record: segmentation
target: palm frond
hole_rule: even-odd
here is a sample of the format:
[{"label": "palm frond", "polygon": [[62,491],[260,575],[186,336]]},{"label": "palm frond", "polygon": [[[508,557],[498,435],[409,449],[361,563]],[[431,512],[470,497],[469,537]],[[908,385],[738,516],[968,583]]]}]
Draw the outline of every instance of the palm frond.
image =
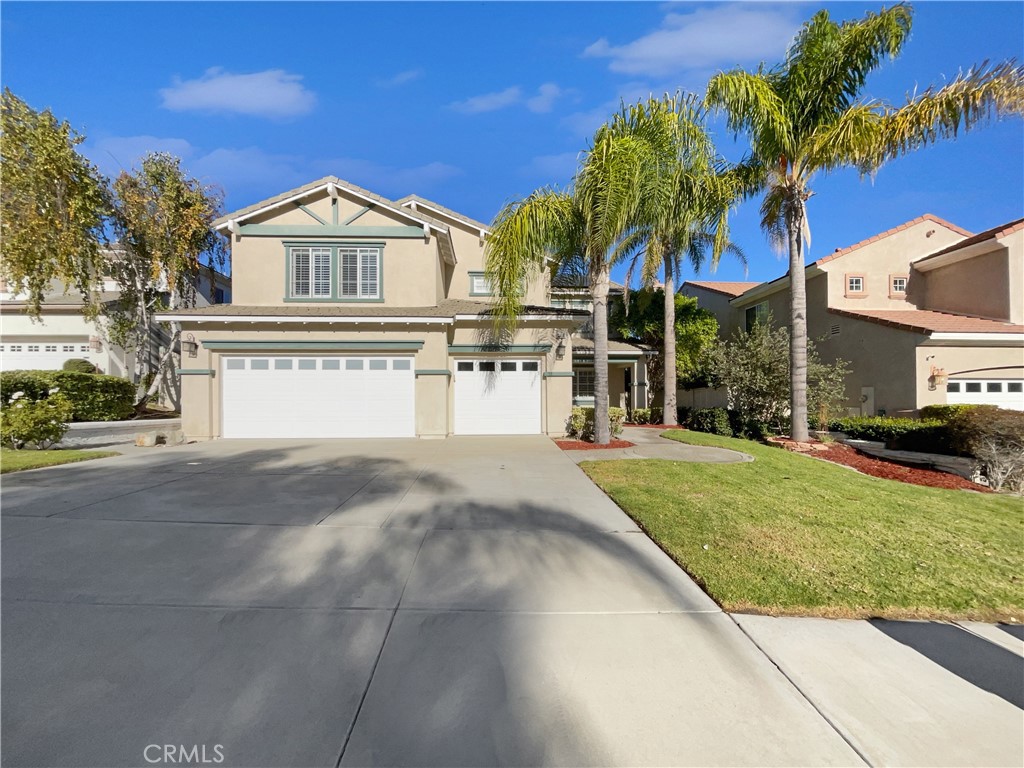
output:
[{"label": "palm frond", "polygon": [[761,69],[753,73],[738,69],[728,72],[720,72],[712,77],[708,84],[704,103],[711,109],[725,112],[728,129],[736,133],[746,132],[759,150],[755,153],[760,157],[777,157],[783,154],[791,154],[792,141],[791,120],[786,107],[777,89],[779,79]]}]

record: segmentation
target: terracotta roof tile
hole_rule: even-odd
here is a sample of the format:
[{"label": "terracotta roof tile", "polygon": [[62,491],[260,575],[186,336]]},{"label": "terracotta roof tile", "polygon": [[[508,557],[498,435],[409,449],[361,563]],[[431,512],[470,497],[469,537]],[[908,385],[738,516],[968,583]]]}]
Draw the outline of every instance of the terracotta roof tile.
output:
[{"label": "terracotta roof tile", "polygon": [[1024,325],[1017,325],[994,320],[950,313],[919,309],[909,310],[848,310],[829,307],[829,313],[925,334],[937,333],[1024,333]]},{"label": "terracotta roof tile", "polygon": [[966,237],[970,237],[972,233],[958,226],[931,214],[927,213],[922,216],[844,248],[838,249],[833,253],[814,262],[815,265],[820,265],[831,261],[873,243],[923,222],[928,221],[938,224]]},{"label": "terracotta roof tile", "polygon": [[742,281],[686,281],[683,285],[691,285],[702,289],[732,297],[736,297],[761,284],[760,282]]}]

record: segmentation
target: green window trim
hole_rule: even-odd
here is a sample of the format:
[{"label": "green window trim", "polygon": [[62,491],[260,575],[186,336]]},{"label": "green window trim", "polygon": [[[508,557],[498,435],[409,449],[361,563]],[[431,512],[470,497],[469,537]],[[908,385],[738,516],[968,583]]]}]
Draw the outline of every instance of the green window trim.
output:
[{"label": "green window trim", "polygon": [[291,237],[308,237],[312,238],[335,237],[343,238],[364,237],[414,239],[424,237],[424,229],[418,226],[360,226],[338,225],[286,225],[249,224],[240,226],[239,236],[284,238]]},{"label": "green window trim", "polygon": [[431,376],[451,376],[452,374],[450,370],[444,369],[415,369],[415,375],[418,376],[424,375]]},{"label": "green window trim", "polygon": [[176,369],[175,374],[180,376],[185,375],[215,375],[215,369]]},{"label": "green window trim", "polygon": [[399,351],[412,352],[419,351],[425,345],[423,340],[389,341],[385,340],[347,341],[270,341],[248,340],[207,340],[201,342],[204,348],[213,351],[301,351],[314,350],[337,351]]},{"label": "green window trim", "polygon": [[[285,250],[285,291],[283,303],[319,303],[352,304],[384,303],[384,254],[386,243],[382,241],[328,241],[320,240],[298,241],[285,240],[281,242]],[[330,248],[330,296],[292,296],[293,282],[293,267],[292,252],[293,248]],[[341,284],[339,250],[347,248],[374,248],[378,250],[377,267],[377,297],[340,296]],[[313,279],[311,258],[310,278],[311,288]]]},{"label": "green window trim", "polygon": [[575,376],[575,372],[547,372],[543,373],[543,378],[567,377],[571,378]]}]

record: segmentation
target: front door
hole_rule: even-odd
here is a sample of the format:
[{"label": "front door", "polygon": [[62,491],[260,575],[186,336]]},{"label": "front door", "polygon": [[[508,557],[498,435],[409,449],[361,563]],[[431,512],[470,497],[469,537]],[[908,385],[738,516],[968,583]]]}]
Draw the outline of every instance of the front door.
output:
[{"label": "front door", "polygon": [[861,387],[861,416],[875,416],[875,408],[874,387]]}]

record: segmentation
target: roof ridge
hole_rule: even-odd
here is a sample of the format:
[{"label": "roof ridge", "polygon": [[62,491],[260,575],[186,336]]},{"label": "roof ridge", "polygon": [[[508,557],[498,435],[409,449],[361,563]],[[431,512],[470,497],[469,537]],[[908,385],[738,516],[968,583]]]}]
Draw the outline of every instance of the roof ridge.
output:
[{"label": "roof ridge", "polygon": [[489,230],[491,226],[445,206],[437,202],[414,193],[405,196],[394,202],[401,207],[405,207],[405,203],[410,202],[417,202],[435,208],[440,212],[444,214],[480,229]]},{"label": "roof ridge", "polygon": [[938,224],[966,237],[970,237],[974,234],[929,212],[911,220],[853,244],[837,250],[830,254],[811,263],[815,265],[820,265],[841,257],[870,244],[898,233],[918,224],[928,221]]},{"label": "roof ridge", "polygon": [[1013,233],[1024,228],[1024,217],[1000,224],[973,235],[963,240],[935,251],[920,259],[916,263],[924,262],[929,259],[967,247],[991,240],[995,240]]}]

